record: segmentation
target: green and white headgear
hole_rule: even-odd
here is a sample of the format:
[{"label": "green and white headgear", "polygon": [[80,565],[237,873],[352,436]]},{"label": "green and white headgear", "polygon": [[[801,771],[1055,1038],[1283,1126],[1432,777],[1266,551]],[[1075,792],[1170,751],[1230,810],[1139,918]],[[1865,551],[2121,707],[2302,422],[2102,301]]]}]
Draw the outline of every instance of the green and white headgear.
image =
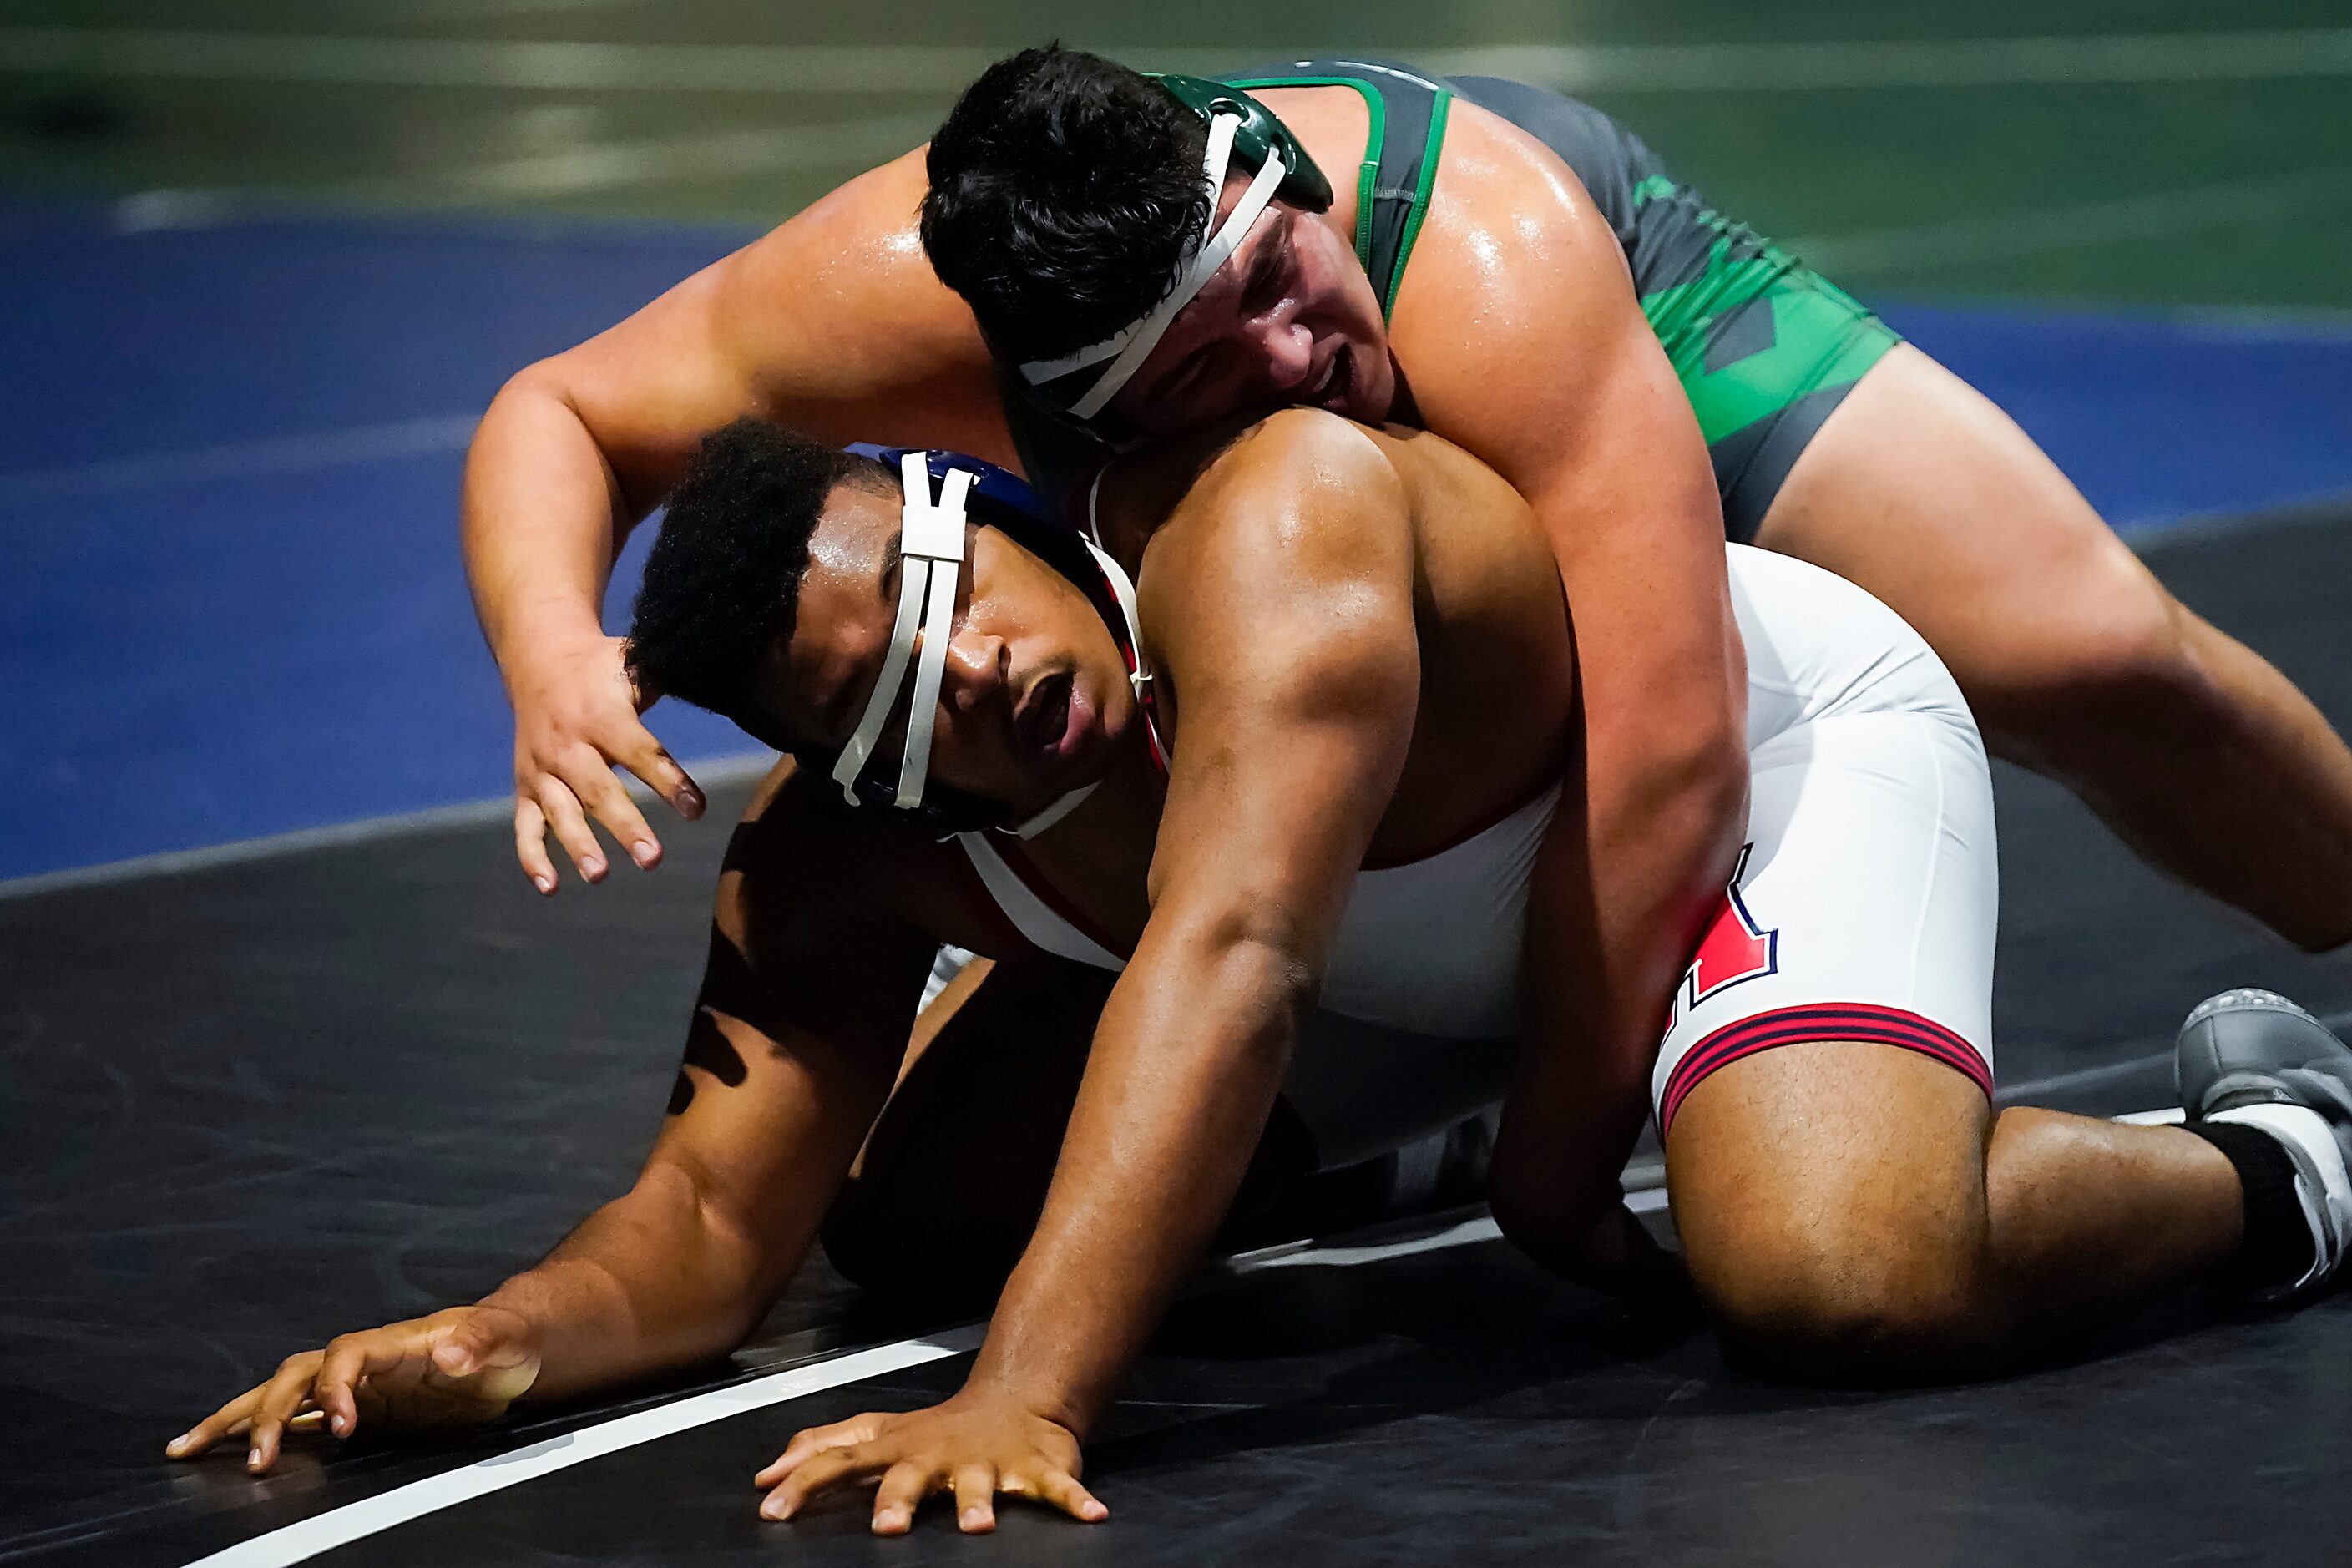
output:
[{"label": "green and white headgear", "polygon": [[[1054,360],[1029,362],[1020,367],[1022,376],[1032,388],[1081,424],[1096,417],[1149,356],[1177,313],[1194,298],[1242,243],[1255,222],[1277,194],[1309,211],[1325,211],[1333,199],[1328,183],[1282,121],[1244,91],[1203,79],[1170,73],[1151,79],[1209,124],[1202,170],[1211,215],[1210,227],[1179,272],[1174,289],[1141,317],[1100,341]],[[1255,164],[1257,173],[1222,226],[1215,224],[1215,213],[1230,164]],[[1082,374],[1104,366],[1090,381]]]}]

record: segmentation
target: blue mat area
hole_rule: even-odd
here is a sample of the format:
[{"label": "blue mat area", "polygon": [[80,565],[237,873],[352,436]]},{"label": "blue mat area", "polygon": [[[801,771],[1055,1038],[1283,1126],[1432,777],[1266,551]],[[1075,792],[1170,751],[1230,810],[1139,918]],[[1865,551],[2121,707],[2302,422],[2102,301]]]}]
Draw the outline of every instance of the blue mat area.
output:
[{"label": "blue mat area", "polygon": [[1884,311],[1888,321],[2004,407],[2053,457],[2115,528],[2127,535],[2196,517],[2234,514],[2326,498],[2352,490],[2352,321],[2217,314],[2200,317],[1896,306]]},{"label": "blue mat area", "polygon": [[[14,877],[501,795],[509,786],[509,726],[495,672],[472,625],[453,541],[457,481],[471,419],[514,369],[596,331],[744,238],[738,231],[521,223],[290,220],[135,234],[115,232],[102,210],[0,205],[0,684],[10,702],[0,786],[0,877]],[[2129,529],[2352,491],[2352,330],[1910,307],[1889,318],[2012,411],[2120,527]],[[687,710],[656,710],[656,728],[688,760],[743,751],[731,728]],[[624,563],[613,610],[625,616],[634,563]]]}]

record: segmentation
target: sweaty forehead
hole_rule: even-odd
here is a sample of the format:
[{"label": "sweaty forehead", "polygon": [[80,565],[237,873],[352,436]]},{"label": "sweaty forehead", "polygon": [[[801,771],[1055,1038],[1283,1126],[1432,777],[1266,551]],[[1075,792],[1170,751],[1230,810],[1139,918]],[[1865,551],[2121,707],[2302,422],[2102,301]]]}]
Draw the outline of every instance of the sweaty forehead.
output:
[{"label": "sweaty forehead", "polygon": [[809,564],[802,579],[793,635],[769,654],[766,703],[794,739],[834,749],[845,742],[877,673],[897,608],[888,592],[897,581],[901,523],[896,498],[856,485],[843,485],[829,498],[824,515],[809,541]]}]

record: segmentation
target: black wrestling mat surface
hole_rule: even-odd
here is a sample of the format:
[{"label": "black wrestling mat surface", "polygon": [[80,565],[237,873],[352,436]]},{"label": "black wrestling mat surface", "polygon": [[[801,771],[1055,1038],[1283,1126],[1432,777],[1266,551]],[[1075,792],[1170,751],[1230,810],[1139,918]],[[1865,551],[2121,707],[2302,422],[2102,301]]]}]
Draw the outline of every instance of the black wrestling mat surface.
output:
[{"label": "black wrestling mat surface", "polygon": [[[259,1482],[230,1458],[175,1468],[160,1445],[296,1349],[482,1292],[626,1183],[657,1122],[701,956],[707,894],[737,790],[698,827],[671,830],[669,866],[541,903],[513,872],[502,824],[436,827],[186,871],[0,899],[0,1561],[174,1565],[401,1484],[533,1445],[586,1441],[615,1405],[438,1451],[332,1454],[312,1445]],[[1707,1337],[1629,1324],[1594,1297],[1551,1282],[1498,1242],[1475,1241],[1375,1261],[1340,1255],[1255,1273],[1181,1308],[1088,1460],[1113,1520],[1092,1529],[1012,1508],[993,1539],[959,1539],[933,1511],[905,1542],[871,1541],[855,1503],[782,1527],[758,1523],[749,1478],[799,1426],[938,1395],[961,1375],[961,1356],[755,1410],[546,1475],[333,1550],[319,1562],[358,1563],[2132,1563],[2334,1561],[2352,1536],[2352,1303],[2232,1320],[2184,1298],[2060,1363],[1984,1386],[1889,1394],[1793,1391],[1729,1373]],[[2352,1010],[2352,958],[2304,959],[2146,873],[2054,789],[2005,771],[1999,1067],[2011,1095],[2110,1113],[2166,1103],[2169,1034],[2187,1005],[2226,984],[2270,984],[2329,1015]],[[2168,539],[2148,554],[2186,601],[2274,658],[2342,724],[2352,722],[2351,509]],[[849,1319],[850,1292],[814,1265],[743,1361],[760,1367],[910,1331]]]}]

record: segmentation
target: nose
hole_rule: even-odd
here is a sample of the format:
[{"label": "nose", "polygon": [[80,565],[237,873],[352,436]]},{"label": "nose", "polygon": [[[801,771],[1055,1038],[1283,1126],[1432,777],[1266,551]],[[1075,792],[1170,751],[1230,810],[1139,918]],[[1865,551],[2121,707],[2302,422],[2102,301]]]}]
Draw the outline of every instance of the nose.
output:
[{"label": "nose", "polygon": [[1291,391],[1305,383],[1312,374],[1315,340],[1312,331],[1297,321],[1269,321],[1260,334],[1261,349],[1271,384],[1279,391]]},{"label": "nose", "polygon": [[942,678],[942,697],[958,713],[970,713],[1005,691],[1009,683],[1009,647],[1003,638],[993,634],[965,626],[951,637]]}]

